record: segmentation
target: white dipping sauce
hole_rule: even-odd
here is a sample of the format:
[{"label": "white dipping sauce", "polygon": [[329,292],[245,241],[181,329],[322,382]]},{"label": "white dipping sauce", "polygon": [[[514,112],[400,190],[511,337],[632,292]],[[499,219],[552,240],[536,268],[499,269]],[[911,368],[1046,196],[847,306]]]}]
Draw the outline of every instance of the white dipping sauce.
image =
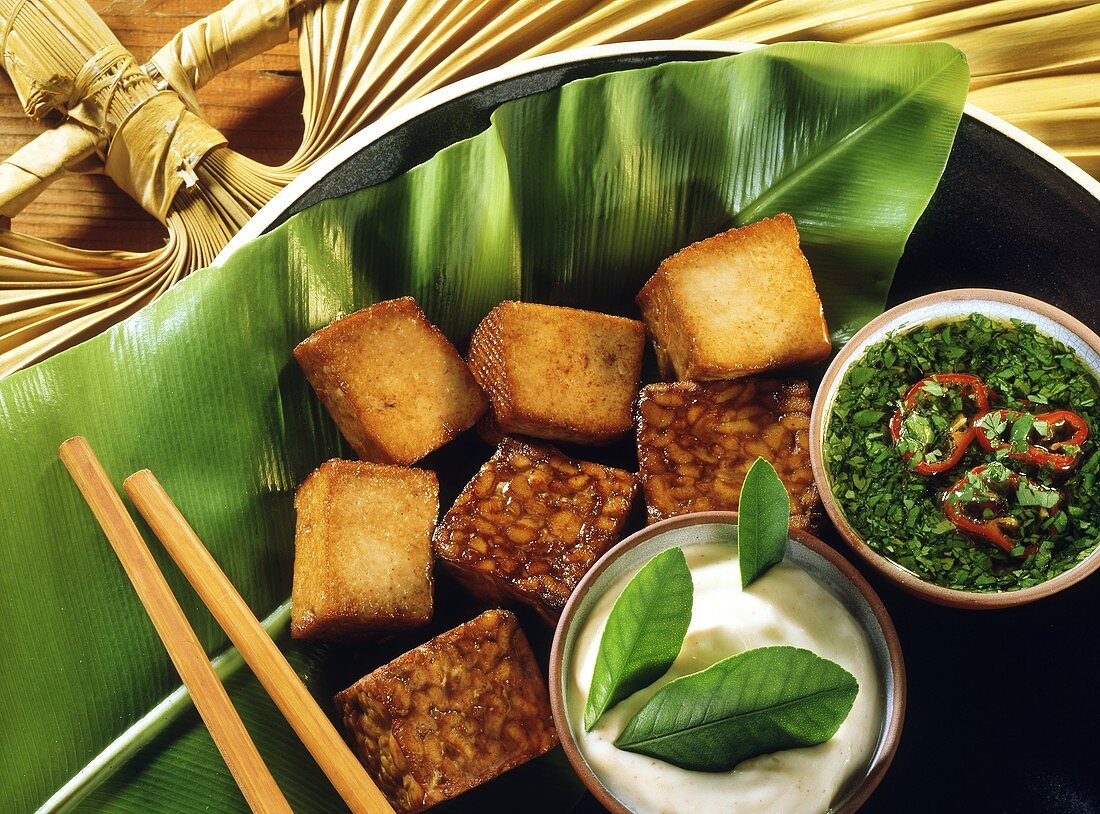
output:
[{"label": "white dipping sauce", "polygon": [[[669,672],[654,684],[639,691],[606,712],[591,733],[583,730],[583,711],[605,622],[615,602],[636,571],[625,574],[596,602],[574,644],[567,703],[574,736],[589,765],[615,797],[638,814],[824,814],[853,780],[858,780],[870,762],[881,732],[884,701],[873,652],[859,623],[831,593],[801,568],[785,561],[773,567],[743,592],[736,546],[729,543],[702,543],[683,546],[694,584],[693,616],[682,650]],[[612,743],[630,719],[659,688],[675,678],[697,672],[725,658],[757,647],[788,645],[805,648],[842,666],[856,677],[860,687],[852,709],[834,737],[823,744],[764,755],[743,762],[729,772],[688,771],[651,757],[618,749]]]}]

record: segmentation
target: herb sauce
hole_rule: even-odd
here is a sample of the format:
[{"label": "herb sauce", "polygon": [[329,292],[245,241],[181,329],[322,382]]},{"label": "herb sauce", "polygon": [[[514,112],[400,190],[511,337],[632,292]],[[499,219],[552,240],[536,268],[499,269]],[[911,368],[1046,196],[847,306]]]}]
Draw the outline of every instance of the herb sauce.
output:
[{"label": "herb sauce", "polygon": [[[881,735],[885,713],[884,693],[871,644],[857,619],[829,590],[801,567],[786,561],[777,564],[747,592],[742,589],[738,546],[725,542],[699,542],[682,547],[694,584],[694,602],[690,627],[678,657],[667,674],[607,711],[590,732],[583,728],[583,713],[606,620],[636,570],[624,574],[597,600],[576,636],[565,697],[573,734],[584,758],[610,791],[632,811],[642,814],[775,814],[826,814],[865,772]],[[698,672],[728,657],[757,648],[779,645],[801,647],[836,662],[855,676],[860,686],[851,711],[831,739],[815,746],[780,751],[742,761],[733,771],[690,771],[647,755],[620,749],[613,743],[634,715],[659,690],[677,678]]]},{"label": "herb sauce", "polygon": [[[836,394],[825,435],[824,454],[832,490],[849,523],[873,550],[895,561],[929,582],[953,589],[984,592],[1009,591],[1033,586],[1065,571],[1087,557],[1100,541],[1100,484],[1096,483],[1100,457],[1096,441],[1100,426],[1100,389],[1094,376],[1068,347],[1021,321],[997,322],[976,313],[965,318],[899,332],[870,347],[848,368]],[[1080,450],[1077,467],[1068,473],[1024,464],[1008,457],[1008,450],[990,451],[975,442],[948,471],[931,475],[919,473],[894,444],[888,423],[914,383],[935,373],[966,373],[980,377],[990,387],[990,410],[1005,408],[1033,414],[1068,408],[1084,418],[1090,431]],[[971,468],[994,462],[1031,478],[1036,488],[1051,487],[1062,492],[1062,511],[1044,521],[1044,530],[1033,545],[1007,551],[963,533],[944,513],[942,497]]]}]

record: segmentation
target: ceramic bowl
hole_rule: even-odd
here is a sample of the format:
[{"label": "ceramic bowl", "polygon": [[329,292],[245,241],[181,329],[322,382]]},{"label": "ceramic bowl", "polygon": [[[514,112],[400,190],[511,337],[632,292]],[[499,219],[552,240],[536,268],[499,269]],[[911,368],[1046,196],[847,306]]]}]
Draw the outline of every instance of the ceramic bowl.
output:
[{"label": "ceramic bowl", "polygon": [[[588,789],[606,809],[614,814],[634,814],[607,789],[585,759],[578,746],[573,723],[567,716],[567,686],[576,638],[599,598],[625,573],[634,570],[664,550],[722,539],[735,539],[736,513],[716,511],[690,514],[658,522],[632,535],[609,550],[586,574],[566,604],[554,635],[549,668],[549,691],[556,729],[567,757]],[[827,588],[849,610],[866,633],[874,655],[885,696],[883,724],[874,753],[864,775],[851,783],[830,814],[851,814],[859,809],[879,784],[894,757],[899,741],[906,705],[906,683],[903,657],[895,628],[883,604],[869,584],[846,559],[829,546],[806,532],[792,529],[785,560],[801,567]]]},{"label": "ceramic bowl", "polygon": [[868,347],[882,340],[890,333],[979,313],[998,320],[1017,319],[1034,324],[1039,331],[1056,339],[1074,351],[1082,363],[1100,380],[1100,337],[1078,320],[1052,305],[1024,295],[997,290],[972,288],[944,291],[911,300],[887,311],[860,330],[835,358],[823,378],[812,412],[810,430],[811,462],[824,508],[835,526],[854,551],[879,573],[911,594],[948,606],[973,609],[1010,607],[1033,602],[1058,592],[1080,581],[1100,567],[1100,547],[1073,568],[1037,585],[1014,591],[986,593],[950,589],[926,581],[908,569],[871,549],[850,523],[833,492],[824,455],[824,438],[836,393],[849,367],[861,358]]}]

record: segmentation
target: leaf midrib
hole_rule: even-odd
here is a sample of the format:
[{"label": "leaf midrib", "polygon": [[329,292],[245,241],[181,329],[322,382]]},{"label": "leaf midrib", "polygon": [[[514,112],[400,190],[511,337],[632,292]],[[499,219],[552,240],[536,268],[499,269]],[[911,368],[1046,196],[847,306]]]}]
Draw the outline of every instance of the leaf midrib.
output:
[{"label": "leaf midrib", "polygon": [[811,701],[816,698],[841,691],[840,686],[828,689],[820,690],[811,694],[777,704],[764,707],[735,715],[724,716],[719,719],[685,727],[669,733],[626,743],[622,745],[639,746],[654,744],[658,744],[666,740],[701,731],[723,724],[734,718],[746,719],[750,720],[763,714],[776,712],[797,704]]},{"label": "leaf midrib", "polygon": [[927,86],[955,65],[953,60],[948,62],[912,87],[891,104],[880,108],[869,118],[831,143],[824,149],[819,151],[808,161],[782,177],[778,182],[771,185],[760,196],[737,212],[735,216],[741,224],[755,219],[770,201],[800,181],[808,174],[817,170],[820,165],[829,161],[839,152],[849,146],[849,142],[857,141],[890,117],[894,112],[910,102]]},{"label": "leaf midrib", "polygon": [[642,632],[653,622],[659,608],[659,604],[655,602],[650,603],[645,603],[649,606],[639,624],[635,626],[634,633],[630,638],[629,643],[630,649],[627,657],[626,664],[629,665],[633,660],[630,655],[636,649],[638,642],[642,640]]},{"label": "leaf midrib", "polygon": [[[761,532],[761,524],[760,520],[763,509],[764,502],[759,483],[756,488],[749,490],[747,496],[750,503],[748,512],[741,508],[739,502],[738,551],[739,558],[743,558],[746,551],[750,556],[748,564],[751,577],[747,582],[743,573],[742,578],[742,590],[747,587],[746,582],[751,583],[760,574],[763,557],[760,544]],[[742,529],[749,532],[742,539]],[[743,545],[746,540],[750,545]]]}]

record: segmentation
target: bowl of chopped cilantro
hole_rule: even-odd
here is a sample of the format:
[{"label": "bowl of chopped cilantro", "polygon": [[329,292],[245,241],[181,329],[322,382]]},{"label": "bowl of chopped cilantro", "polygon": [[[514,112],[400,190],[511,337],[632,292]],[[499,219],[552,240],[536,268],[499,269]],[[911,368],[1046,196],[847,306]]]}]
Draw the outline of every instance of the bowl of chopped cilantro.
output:
[{"label": "bowl of chopped cilantro", "polygon": [[860,330],[838,355],[824,377],[810,422],[812,465],[825,510],[843,537],[871,566],[909,592],[942,604],[972,608],[1016,606],[1048,596],[1085,578],[1100,566],[1100,337],[1076,319],[1047,303],[1015,293],[982,289],[958,289],[918,298],[892,309]]}]

